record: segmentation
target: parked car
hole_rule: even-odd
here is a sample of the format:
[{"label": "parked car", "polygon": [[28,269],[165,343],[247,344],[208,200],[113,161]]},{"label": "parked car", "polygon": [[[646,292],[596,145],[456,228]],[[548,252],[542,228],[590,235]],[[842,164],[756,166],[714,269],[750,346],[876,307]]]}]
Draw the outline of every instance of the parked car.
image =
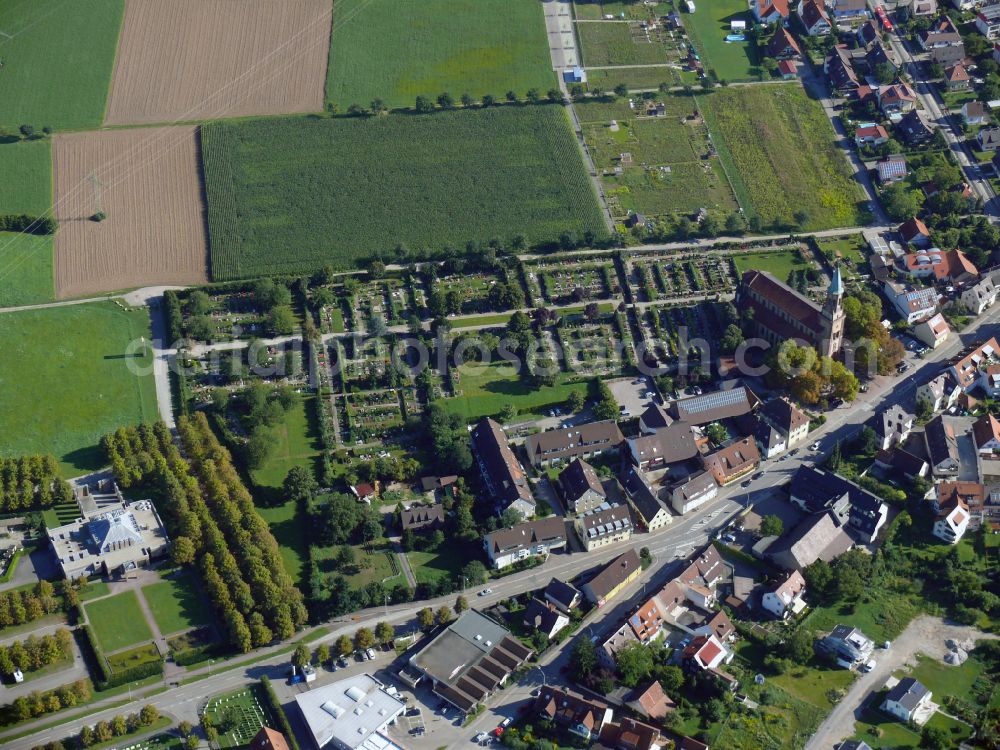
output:
[{"label": "parked car", "polygon": [[369,648],[366,652],[367,655],[370,660],[374,660],[376,657],[376,653],[374,649],[373,648]]},{"label": "parked car", "polygon": [[814,451],[818,451],[819,450],[821,445],[819,441],[816,441],[810,445],[810,450]]}]

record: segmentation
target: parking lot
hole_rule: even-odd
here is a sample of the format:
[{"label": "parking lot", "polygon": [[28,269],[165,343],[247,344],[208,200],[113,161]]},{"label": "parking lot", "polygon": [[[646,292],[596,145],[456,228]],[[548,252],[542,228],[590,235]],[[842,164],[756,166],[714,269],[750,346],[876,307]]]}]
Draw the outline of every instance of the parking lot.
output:
[{"label": "parking lot", "polygon": [[653,387],[648,378],[625,378],[608,381],[607,384],[619,406],[622,410],[621,413],[624,418],[639,417],[653,401],[653,400],[645,394],[653,392]]}]

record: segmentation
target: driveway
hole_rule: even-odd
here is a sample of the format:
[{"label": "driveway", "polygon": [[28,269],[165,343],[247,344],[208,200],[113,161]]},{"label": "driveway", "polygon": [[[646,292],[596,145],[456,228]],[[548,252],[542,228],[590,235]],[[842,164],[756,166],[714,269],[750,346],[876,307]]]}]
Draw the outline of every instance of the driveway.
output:
[{"label": "driveway", "polygon": [[914,663],[916,654],[921,653],[936,659],[942,659],[946,652],[945,641],[950,639],[959,641],[998,638],[971,627],[948,624],[939,618],[922,615],[913,621],[893,643],[888,651],[876,650],[877,666],[869,673],[860,675],[842,701],[838,703],[805,746],[805,750],[828,750],[854,734],[854,725],[869,694],[880,689],[893,672]]}]

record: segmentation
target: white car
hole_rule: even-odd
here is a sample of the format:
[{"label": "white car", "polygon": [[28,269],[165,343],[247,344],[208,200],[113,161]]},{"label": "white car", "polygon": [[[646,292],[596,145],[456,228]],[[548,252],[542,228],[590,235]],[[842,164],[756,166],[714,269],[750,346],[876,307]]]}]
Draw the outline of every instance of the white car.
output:
[{"label": "white car", "polygon": [[481,596],[485,596],[493,593],[491,588],[487,588],[481,591],[480,591],[478,595]]},{"label": "white car", "polygon": [[870,672],[874,669],[877,663],[874,659],[871,659],[861,666],[860,670],[865,673]]},{"label": "white car", "polygon": [[820,443],[821,442],[817,441],[810,445],[810,450],[814,451],[818,451],[820,448]]}]

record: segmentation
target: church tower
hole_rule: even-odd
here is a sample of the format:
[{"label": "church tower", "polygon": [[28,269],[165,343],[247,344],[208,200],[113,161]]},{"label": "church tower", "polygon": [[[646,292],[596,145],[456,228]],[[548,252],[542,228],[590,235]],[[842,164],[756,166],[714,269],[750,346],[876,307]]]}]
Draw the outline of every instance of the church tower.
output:
[{"label": "church tower", "polygon": [[839,263],[834,269],[832,281],[827,291],[827,297],[822,310],[822,331],[819,354],[833,357],[839,353],[842,347],[845,321],[845,315],[842,305],[844,289]]}]

